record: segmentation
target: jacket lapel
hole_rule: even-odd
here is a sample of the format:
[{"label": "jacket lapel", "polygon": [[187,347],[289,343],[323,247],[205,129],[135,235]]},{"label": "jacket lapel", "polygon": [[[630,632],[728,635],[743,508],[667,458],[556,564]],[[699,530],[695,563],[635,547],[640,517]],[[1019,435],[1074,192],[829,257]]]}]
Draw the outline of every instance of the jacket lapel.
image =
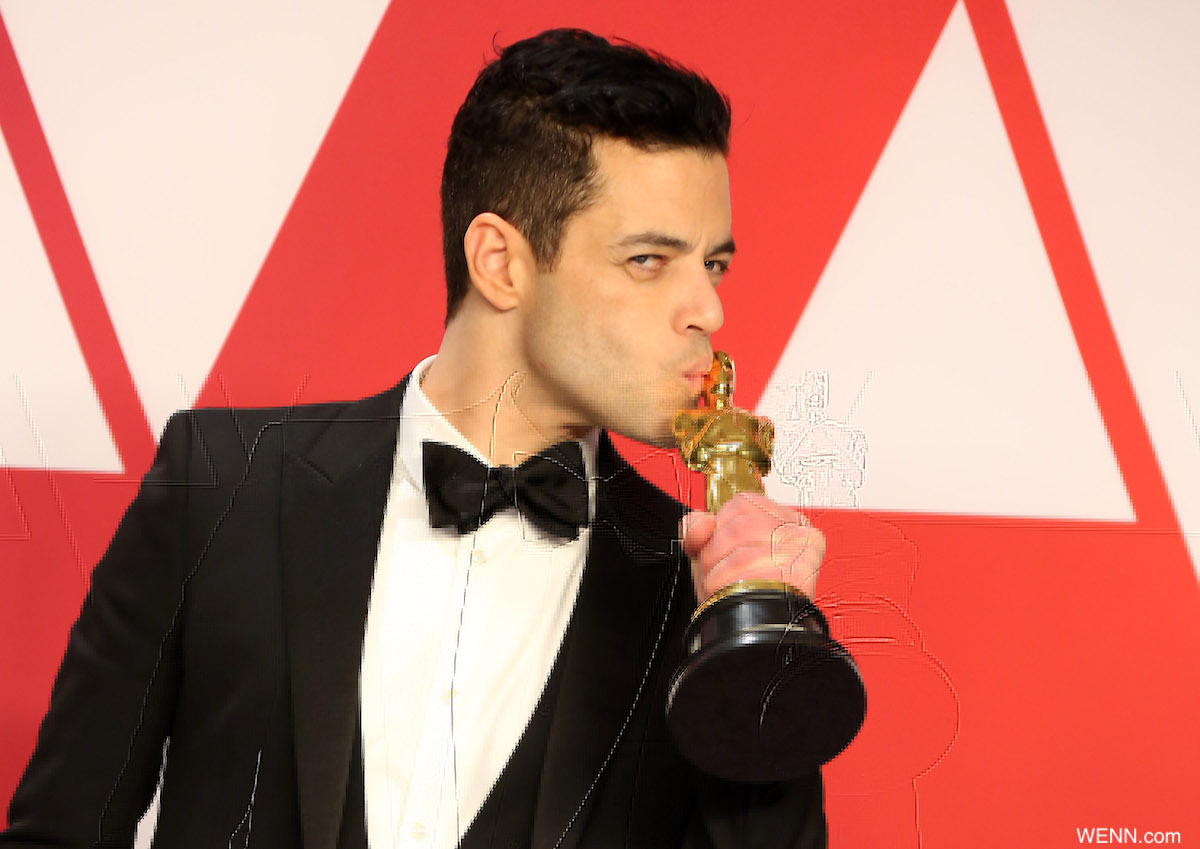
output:
[{"label": "jacket lapel", "polygon": [[606,435],[602,435],[598,460],[599,481],[596,512],[583,580],[562,652],[563,677],[550,730],[537,803],[532,846],[539,848],[571,849],[578,845],[596,790],[636,708],[652,700],[650,667],[661,654],[666,620],[671,609],[690,600],[683,598],[690,585],[681,575],[682,560],[673,541],[683,508],[640,477],[617,453]]},{"label": "jacket lapel", "polygon": [[305,849],[333,849],[337,842],[351,773],[361,776],[361,765],[351,768],[359,711],[359,678],[366,617],[394,455],[397,423],[407,378],[392,390],[362,401],[290,420],[283,425],[284,454],[281,475],[281,525],[282,577],[300,817]]},{"label": "jacket lapel", "polygon": [[[367,612],[390,479],[404,382],[382,394],[331,411],[330,415],[291,419],[283,427],[281,544],[286,638],[291,687],[299,811],[305,849],[333,849],[339,844],[349,779],[362,780],[361,764],[354,764],[360,701],[359,678]],[[533,846],[576,848],[596,789],[634,709],[650,699],[648,670],[662,651],[663,627],[671,608],[691,602],[673,541],[682,508],[635,473],[603,434],[599,452],[596,514],[583,581],[560,659],[564,672],[550,728],[535,815]]]}]

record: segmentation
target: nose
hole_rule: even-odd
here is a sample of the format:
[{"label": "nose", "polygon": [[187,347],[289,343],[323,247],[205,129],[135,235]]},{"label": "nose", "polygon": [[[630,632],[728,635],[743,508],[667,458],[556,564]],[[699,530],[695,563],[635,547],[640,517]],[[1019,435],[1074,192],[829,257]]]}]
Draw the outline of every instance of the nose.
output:
[{"label": "nose", "polygon": [[698,272],[687,275],[685,294],[682,300],[679,314],[678,329],[682,332],[694,330],[707,335],[712,334],[722,326],[724,318],[722,304],[710,272],[701,263]]}]

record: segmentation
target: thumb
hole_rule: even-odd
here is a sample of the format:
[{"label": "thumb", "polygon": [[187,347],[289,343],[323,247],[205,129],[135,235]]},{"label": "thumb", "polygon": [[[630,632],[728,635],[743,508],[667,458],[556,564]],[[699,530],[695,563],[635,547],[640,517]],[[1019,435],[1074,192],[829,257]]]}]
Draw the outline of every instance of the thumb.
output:
[{"label": "thumb", "polygon": [[716,518],[713,514],[702,511],[694,511],[682,516],[679,533],[682,546],[685,553],[690,558],[696,558],[703,547],[712,539],[716,526]]}]

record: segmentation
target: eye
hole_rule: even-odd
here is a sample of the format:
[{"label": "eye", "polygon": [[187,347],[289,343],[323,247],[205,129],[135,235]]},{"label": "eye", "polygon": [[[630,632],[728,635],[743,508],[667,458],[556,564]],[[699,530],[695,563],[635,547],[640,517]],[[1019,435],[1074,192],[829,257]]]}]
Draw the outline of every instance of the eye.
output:
[{"label": "eye", "polygon": [[730,260],[710,259],[705,262],[705,269],[714,277],[714,285],[718,285],[721,281],[723,277],[730,269]]},{"label": "eye", "polygon": [[644,254],[631,257],[628,262],[643,271],[655,271],[660,269],[665,263],[665,258],[661,255]]}]

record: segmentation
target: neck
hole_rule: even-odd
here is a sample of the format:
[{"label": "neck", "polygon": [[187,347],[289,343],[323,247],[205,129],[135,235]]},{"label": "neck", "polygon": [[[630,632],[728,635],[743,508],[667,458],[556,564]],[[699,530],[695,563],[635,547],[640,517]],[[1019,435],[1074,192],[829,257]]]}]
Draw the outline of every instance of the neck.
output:
[{"label": "neck", "polygon": [[562,412],[538,401],[537,392],[526,383],[527,371],[522,357],[503,341],[506,336],[494,327],[475,328],[456,318],[447,328],[436,358],[424,376],[421,387],[433,406],[493,465],[518,465],[529,456],[558,441],[583,437],[590,428],[567,423]]}]

